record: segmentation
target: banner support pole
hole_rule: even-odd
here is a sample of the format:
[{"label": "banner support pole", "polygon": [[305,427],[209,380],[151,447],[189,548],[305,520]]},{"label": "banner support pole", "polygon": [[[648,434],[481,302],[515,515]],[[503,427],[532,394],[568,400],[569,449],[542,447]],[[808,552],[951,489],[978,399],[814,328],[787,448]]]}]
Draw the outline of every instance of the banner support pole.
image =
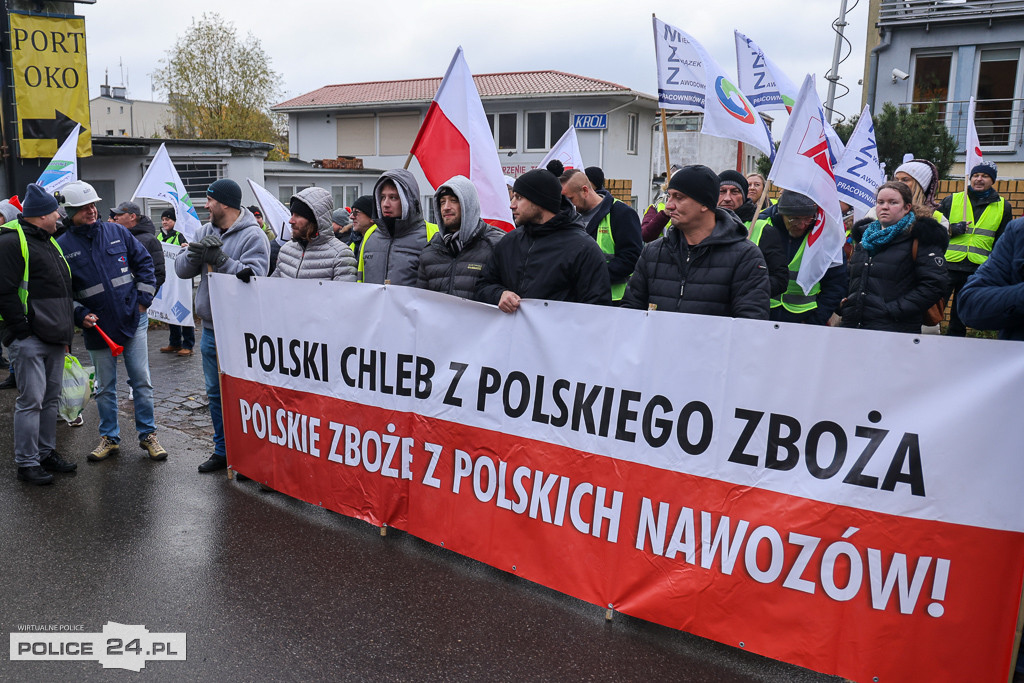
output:
[{"label": "banner support pole", "polygon": [[660,110],[661,127],[663,135],[664,152],[666,172],[666,184],[670,178],[670,172],[671,166],[670,161],[668,137],[665,109],[660,107]]}]

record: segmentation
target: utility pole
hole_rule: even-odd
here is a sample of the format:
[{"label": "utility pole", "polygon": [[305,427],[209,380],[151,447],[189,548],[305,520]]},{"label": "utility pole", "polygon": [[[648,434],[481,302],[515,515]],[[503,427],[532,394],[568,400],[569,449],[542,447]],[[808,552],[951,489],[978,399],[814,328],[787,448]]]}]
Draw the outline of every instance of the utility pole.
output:
[{"label": "utility pole", "polygon": [[838,70],[841,59],[840,60],[845,27],[848,25],[845,19],[847,11],[847,0],[841,0],[839,16],[833,25],[836,35],[832,65],[828,75],[825,77],[829,82],[828,92],[825,107],[827,114],[829,123],[832,123],[834,113],[833,109],[835,98],[836,85],[839,79]]}]

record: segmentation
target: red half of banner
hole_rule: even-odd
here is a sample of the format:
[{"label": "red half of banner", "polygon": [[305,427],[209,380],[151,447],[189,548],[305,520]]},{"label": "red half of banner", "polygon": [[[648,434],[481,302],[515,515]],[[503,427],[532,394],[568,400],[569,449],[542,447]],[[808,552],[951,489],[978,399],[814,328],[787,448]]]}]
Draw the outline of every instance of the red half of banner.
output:
[{"label": "red half of banner", "polygon": [[595,604],[818,671],[859,680],[1005,680],[1008,676],[1024,566],[1024,534],[888,515],[665,470],[448,421],[259,384],[226,376],[222,379],[225,428],[231,467],[286,494],[377,525],[387,524],[500,569]]}]

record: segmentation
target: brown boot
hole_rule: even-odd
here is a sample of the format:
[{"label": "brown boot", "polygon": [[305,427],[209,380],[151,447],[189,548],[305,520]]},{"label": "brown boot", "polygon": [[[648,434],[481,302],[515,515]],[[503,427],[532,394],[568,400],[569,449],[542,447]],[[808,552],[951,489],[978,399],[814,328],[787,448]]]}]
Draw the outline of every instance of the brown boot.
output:
[{"label": "brown boot", "polygon": [[176,352],[178,356],[184,357],[193,356],[193,349],[182,348]]},{"label": "brown boot", "polygon": [[180,351],[181,347],[177,346],[169,345],[164,347],[160,348],[160,353],[176,353]]}]

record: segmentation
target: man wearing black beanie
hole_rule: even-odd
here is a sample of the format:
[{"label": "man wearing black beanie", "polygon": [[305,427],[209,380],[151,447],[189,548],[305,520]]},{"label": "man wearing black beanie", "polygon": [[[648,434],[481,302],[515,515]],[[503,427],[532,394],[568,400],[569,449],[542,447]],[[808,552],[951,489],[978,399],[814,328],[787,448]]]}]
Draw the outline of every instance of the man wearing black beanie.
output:
[{"label": "man wearing black beanie", "polygon": [[719,196],[719,178],[709,167],[691,164],[677,171],[668,182],[666,210],[671,221],[665,235],[645,246],[630,280],[623,301],[624,307],[746,318],[769,319],[769,283],[765,261],[758,247],[749,240],[746,228],[731,211],[717,208]]},{"label": "man wearing black beanie", "polygon": [[522,299],[543,299],[607,305],[611,304],[609,276],[603,253],[594,240],[575,222],[576,213],[568,199],[563,197],[561,181],[548,169],[535,169],[520,176],[514,183],[511,207],[517,229],[507,234],[498,242],[478,281],[476,299],[499,307],[504,313],[515,313]]}]

